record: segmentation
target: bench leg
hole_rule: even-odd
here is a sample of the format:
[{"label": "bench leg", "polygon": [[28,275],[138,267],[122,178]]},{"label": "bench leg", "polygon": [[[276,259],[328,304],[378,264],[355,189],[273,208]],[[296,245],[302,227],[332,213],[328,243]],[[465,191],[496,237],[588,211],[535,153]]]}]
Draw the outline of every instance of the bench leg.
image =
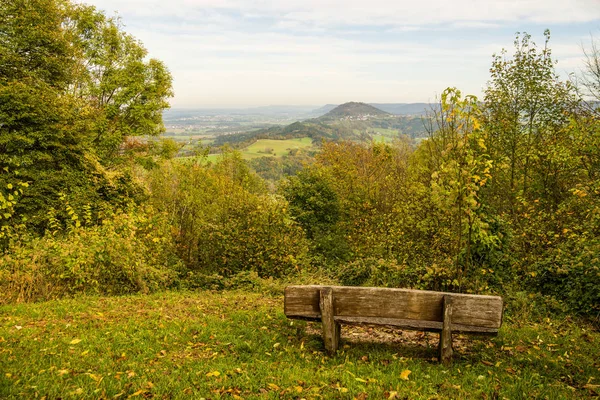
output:
[{"label": "bench leg", "polygon": [[440,351],[439,358],[440,362],[445,365],[449,365],[452,361],[452,356],[453,352],[452,347],[452,332],[451,328],[452,310],[452,298],[449,296],[444,296],[443,301],[443,325],[442,330],[440,334],[439,351]]},{"label": "bench leg", "polygon": [[326,350],[331,353],[335,353],[339,347],[340,335],[340,324],[334,320],[334,304],[333,288],[327,287],[320,290],[320,305],[324,342]]}]

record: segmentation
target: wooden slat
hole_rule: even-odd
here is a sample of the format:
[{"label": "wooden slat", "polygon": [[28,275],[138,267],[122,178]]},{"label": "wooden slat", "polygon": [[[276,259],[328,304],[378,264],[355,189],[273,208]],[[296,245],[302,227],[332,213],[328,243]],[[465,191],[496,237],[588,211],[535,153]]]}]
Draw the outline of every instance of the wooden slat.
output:
[{"label": "wooden slat", "polygon": [[334,312],[333,308],[334,304],[334,299],[332,287],[325,287],[320,292],[320,305],[322,317],[321,316],[323,333],[323,338],[326,350],[334,354],[338,349],[340,337],[340,324],[334,320]]},{"label": "wooden slat", "polygon": [[442,330],[440,334],[439,347],[440,354],[439,357],[439,361],[445,365],[449,365],[452,360],[452,356],[453,352],[452,347],[452,333],[451,324],[453,316],[453,298],[449,295],[445,295],[442,300],[443,306],[442,324],[443,324]]},{"label": "wooden slat", "polygon": [[362,325],[379,325],[395,327],[403,327],[404,329],[413,330],[435,332],[441,331],[442,327],[442,322],[430,321],[424,321],[400,319],[369,317],[359,317],[337,316],[333,318],[340,323]]},{"label": "wooden slat", "polygon": [[[353,325],[379,325],[393,327],[401,327],[407,330],[414,330],[432,332],[440,332],[443,326],[443,322],[431,321],[424,321],[386,318],[372,317],[359,317],[335,316],[334,319],[341,323]],[[467,325],[452,324],[452,331],[456,333],[475,333],[485,335],[495,335],[499,332],[497,328],[490,328]],[[296,319],[303,319],[311,321],[320,321],[320,318],[290,317]]]},{"label": "wooden slat", "polygon": [[[334,294],[334,314],[341,322],[344,317],[359,318],[380,318],[392,320],[404,320],[442,322],[442,303],[444,294],[451,296],[453,303],[452,329],[457,331],[491,333],[500,328],[502,320],[502,298],[497,296],[490,296],[461,294],[403,289],[352,287],[331,286]],[[320,290],[325,286],[315,285],[308,286],[288,286],[285,290],[285,301],[284,310],[286,315],[291,318],[310,319],[320,320],[319,296]]]}]

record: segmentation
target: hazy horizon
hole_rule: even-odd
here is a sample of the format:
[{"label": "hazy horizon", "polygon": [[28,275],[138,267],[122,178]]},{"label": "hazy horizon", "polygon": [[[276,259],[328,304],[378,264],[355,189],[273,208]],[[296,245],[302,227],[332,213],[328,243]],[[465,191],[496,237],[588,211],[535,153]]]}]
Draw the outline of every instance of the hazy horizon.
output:
[{"label": "hazy horizon", "polygon": [[367,2],[356,0],[291,0],[283,2],[226,0],[174,0],[170,2],[159,0],[88,0],[111,16],[117,11],[127,31],[139,39],[149,51],[149,56],[163,60],[173,74],[175,95],[171,102],[173,108],[248,108],[275,105],[313,106],[358,101],[368,103],[431,103],[446,87],[455,86],[465,93],[480,96],[488,78],[492,55],[505,48],[511,53],[516,31],[529,32],[538,45],[543,45],[543,32],[547,27],[553,33],[550,43],[557,70],[563,77],[582,68],[582,45],[590,44],[590,34],[600,37],[600,0],[580,0],[571,2],[534,0],[524,1],[511,0],[487,2],[433,0],[427,3],[406,3],[389,0],[374,0]]}]

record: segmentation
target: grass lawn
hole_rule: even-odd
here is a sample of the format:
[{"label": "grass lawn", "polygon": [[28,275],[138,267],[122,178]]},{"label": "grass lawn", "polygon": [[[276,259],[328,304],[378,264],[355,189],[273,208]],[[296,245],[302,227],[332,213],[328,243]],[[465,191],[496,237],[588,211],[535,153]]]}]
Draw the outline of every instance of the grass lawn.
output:
[{"label": "grass lawn", "polygon": [[537,398],[560,399],[592,398],[600,393],[600,333],[566,320],[548,320],[541,324],[506,321],[498,337],[479,339],[461,335],[455,338],[455,361],[449,368],[435,362],[437,335],[364,328],[342,327],[342,350],[332,358],[324,353],[317,323],[287,320],[283,314],[283,297],[238,291],[201,292],[166,292],[153,295],[103,298],[88,297],[35,304],[1,306],[0,311],[0,398],[166,398],[263,398],[422,399],[445,398],[511,399]]}]

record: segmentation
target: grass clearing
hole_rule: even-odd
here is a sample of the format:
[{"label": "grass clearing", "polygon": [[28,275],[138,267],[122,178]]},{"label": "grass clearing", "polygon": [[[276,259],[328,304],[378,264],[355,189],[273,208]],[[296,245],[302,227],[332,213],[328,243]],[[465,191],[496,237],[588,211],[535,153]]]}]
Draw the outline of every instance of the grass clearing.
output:
[{"label": "grass clearing", "polygon": [[[248,160],[261,157],[280,157],[288,154],[290,150],[309,148],[313,146],[312,139],[308,137],[283,140],[273,139],[260,139],[248,147],[238,150],[240,153],[243,159]],[[206,161],[217,162],[221,156],[221,154],[210,154],[206,157]],[[180,162],[191,162],[198,157],[188,156],[190,157],[179,157],[176,159]],[[207,141],[202,140],[202,145],[210,145],[213,140]]]},{"label": "grass clearing", "polygon": [[392,331],[384,329],[342,327],[342,350],[330,358],[323,350],[319,324],[288,320],[283,314],[282,297],[240,291],[202,292],[168,292],[152,295],[102,298],[88,297],[35,304],[0,306],[0,398],[123,398],[134,397],[175,399],[180,398],[367,398],[461,398],[516,399],[520,398],[577,399],[598,396],[600,389],[600,334],[568,320],[549,321],[539,324],[506,321],[498,337],[481,339],[465,336],[455,337],[455,361],[451,367],[444,367],[435,362],[437,335]]},{"label": "grass clearing", "polygon": [[280,157],[288,153],[290,150],[307,148],[312,146],[312,139],[308,137],[298,138],[284,140],[266,139],[261,139],[249,146],[241,150],[242,156],[245,159],[249,159],[267,156],[276,157]]}]

